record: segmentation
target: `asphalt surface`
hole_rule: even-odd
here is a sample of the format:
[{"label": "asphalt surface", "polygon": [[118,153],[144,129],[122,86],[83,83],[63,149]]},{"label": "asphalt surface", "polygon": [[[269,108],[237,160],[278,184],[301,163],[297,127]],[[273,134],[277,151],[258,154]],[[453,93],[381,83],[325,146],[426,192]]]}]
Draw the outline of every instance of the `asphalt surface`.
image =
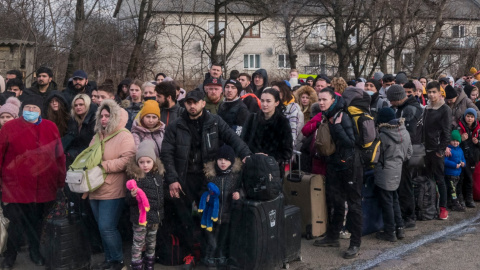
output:
[{"label": "asphalt surface", "polygon": [[[355,269],[433,269],[480,269],[480,252],[478,247],[480,242],[480,203],[477,203],[477,209],[467,209],[467,213],[450,212],[448,220],[417,221],[417,231],[407,231],[405,239],[394,243],[377,240],[373,234],[362,237],[362,244],[359,256],[354,259],[346,260],[342,258],[343,252],[348,248],[349,240],[341,238],[341,248],[334,248],[316,247],[312,245],[314,240],[302,239],[302,261],[291,262],[288,268],[296,270],[325,269],[340,269],[344,270]],[[33,265],[29,259],[27,248],[23,248],[17,259],[14,269],[29,270],[38,270],[46,268]],[[103,254],[97,254],[92,257],[92,265],[103,261]],[[179,269],[179,267],[166,267],[156,263],[155,269]],[[126,261],[128,261],[130,254],[129,246],[124,248]],[[196,269],[208,269],[199,265]]]}]

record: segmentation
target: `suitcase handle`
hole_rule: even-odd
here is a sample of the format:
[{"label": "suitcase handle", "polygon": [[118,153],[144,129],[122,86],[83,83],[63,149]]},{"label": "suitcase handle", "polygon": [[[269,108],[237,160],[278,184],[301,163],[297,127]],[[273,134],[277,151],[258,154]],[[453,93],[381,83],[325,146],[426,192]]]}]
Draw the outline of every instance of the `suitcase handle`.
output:
[{"label": "suitcase handle", "polygon": [[288,180],[294,182],[301,182],[301,152],[297,150],[293,150],[293,155],[298,156],[299,172],[299,176],[300,176],[298,180],[294,179],[292,179],[292,171],[293,173],[292,164],[292,157],[289,161],[290,168],[290,172],[288,176]]}]

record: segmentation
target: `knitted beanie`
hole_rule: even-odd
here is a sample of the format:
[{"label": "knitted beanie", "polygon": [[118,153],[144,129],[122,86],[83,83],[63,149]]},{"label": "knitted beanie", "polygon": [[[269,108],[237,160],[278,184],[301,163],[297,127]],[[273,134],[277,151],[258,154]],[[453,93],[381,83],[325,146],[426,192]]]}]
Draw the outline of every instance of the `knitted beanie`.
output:
[{"label": "knitted beanie", "polygon": [[460,142],[462,141],[461,138],[460,132],[457,130],[453,130],[451,133],[451,141],[456,141]]},{"label": "knitted beanie", "polygon": [[396,84],[394,85],[393,85],[389,88],[388,89],[386,94],[389,101],[399,101],[407,97],[404,89],[401,85]]},{"label": "knitted beanie", "polygon": [[[464,114],[464,118],[467,114],[472,114],[474,117],[476,122],[477,118],[477,111],[473,108],[467,108]],[[0,110],[1,112],[1,107]]]},{"label": "knitted beanie", "polygon": [[385,107],[380,110],[377,115],[377,120],[378,124],[387,123],[394,119],[395,119],[395,113],[393,109],[388,107]]},{"label": "knitted beanie", "polygon": [[20,110],[21,102],[15,97],[9,97],[4,105],[0,107],[0,117],[3,113],[7,113],[11,115],[12,115],[13,118],[18,118],[19,110]]},{"label": "knitted beanie", "polygon": [[152,159],[155,163],[157,157],[154,150],[156,146],[154,142],[151,140],[143,140],[139,145],[136,154],[136,163],[142,157],[148,157]]},{"label": "knitted beanie", "polygon": [[452,99],[458,96],[458,94],[456,90],[450,85],[447,85],[445,88],[445,99]]},{"label": "knitted beanie", "polygon": [[42,110],[44,105],[43,103],[43,99],[36,95],[27,95],[23,100],[22,104],[22,108],[27,105],[34,105],[40,108],[40,110]]},{"label": "knitted beanie", "polygon": [[235,161],[235,153],[233,149],[233,148],[228,145],[225,144],[221,146],[217,152],[216,158],[215,159],[217,160],[221,158],[223,158],[229,160],[232,164],[233,165]]},{"label": "knitted beanie", "polygon": [[144,102],[143,107],[140,112],[140,119],[142,119],[145,115],[150,114],[155,114],[159,119],[160,117],[160,109],[158,104],[159,103],[154,100],[148,100]]}]

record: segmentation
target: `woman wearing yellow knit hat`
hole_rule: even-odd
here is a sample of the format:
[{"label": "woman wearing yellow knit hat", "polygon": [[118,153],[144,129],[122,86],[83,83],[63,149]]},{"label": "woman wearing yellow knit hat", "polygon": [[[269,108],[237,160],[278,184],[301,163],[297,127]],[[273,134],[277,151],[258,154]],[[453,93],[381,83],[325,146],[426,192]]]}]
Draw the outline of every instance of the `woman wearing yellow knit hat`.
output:
[{"label": "woman wearing yellow knit hat", "polygon": [[160,152],[165,130],[165,124],[160,121],[160,109],[157,102],[154,100],[148,100],[144,102],[143,107],[137,116],[133,123],[131,131],[133,135],[136,147],[138,147],[141,142],[145,140],[152,140],[155,144],[155,152],[158,158]]}]

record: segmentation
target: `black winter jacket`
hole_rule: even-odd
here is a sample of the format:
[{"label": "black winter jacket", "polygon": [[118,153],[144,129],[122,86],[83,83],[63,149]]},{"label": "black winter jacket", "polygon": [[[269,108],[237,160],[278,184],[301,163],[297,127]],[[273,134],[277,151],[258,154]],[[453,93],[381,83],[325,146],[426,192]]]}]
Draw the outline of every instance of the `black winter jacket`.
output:
[{"label": "black winter jacket", "polygon": [[[166,129],[162,145],[161,159],[165,167],[166,172],[165,177],[165,181],[169,184],[178,182],[183,186],[185,186],[192,140],[192,136],[186,122],[185,118],[189,117],[186,109],[182,115],[169,125]],[[223,120],[219,116],[210,114],[203,109],[204,118],[203,127],[203,131],[201,135],[201,157],[203,163],[214,160],[222,141],[232,147],[235,151],[236,155],[242,159],[252,153],[247,146]]]},{"label": "black winter jacket", "polygon": [[248,109],[244,103],[243,103],[242,99],[239,98],[233,101],[223,101],[221,104],[217,113],[228,125],[234,131],[240,136],[242,128],[243,127],[250,113],[249,113]]},{"label": "black winter jacket", "polygon": [[66,157],[66,161],[67,167],[71,164],[80,153],[88,147],[92,139],[95,134],[94,128],[96,123],[95,115],[98,107],[96,104],[92,103],[82,123],[80,131],[79,128],[78,123],[75,119],[71,117],[68,122],[67,132],[63,138],[62,136],[62,143]]},{"label": "black winter jacket", "polygon": [[[231,172],[229,173],[218,175],[215,168],[215,162],[217,161],[212,161],[205,164],[204,172],[207,178],[207,182],[211,182],[215,184],[220,190],[221,194],[219,196],[220,205],[218,218],[219,216],[218,224],[224,223],[228,223],[230,221],[231,205],[233,200],[232,196],[234,192],[239,192],[241,196],[243,193],[241,190],[241,179],[240,175],[243,162],[238,158],[236,158],[234,164],[232,165]],[[203,192],[208,190],[203,190]]]},{"label": "black winter jacket", "polygon": [[[268,85],[268,75],[266,70],[264,69],[259,69],[252,74],[252,78],[251,87],[253,91],[253,92],[259,99],[261,96],[262,92]],[[257,89],[256,85],[254,83],[254,77],[258,74],[260,74],[263,78],[264,82],[262,88]]]},{"label": "black winter jacket", "polygon": [[464,153],[465,158],[468,166],[475,165],[479,162],[480,158],[480,143],[474,144],[472,138],[474,137],[479,139],[480,124],[476,119],[471,129],[465,121],[464,115],[458,123],[458,128],[461,134],[468,133],[468,139],[461,142],[460,145]]},{"label": "black winter jacket", "polygon": [[[417,125],[423,114],[423,110],[418,102],[414,96],[410,96],[402,105],[398,106],[396,113],[396,119],[404,118],[405,126],[411,138],[412,144],[416,144],[421,142],[421,134],[416,134],[417,129]],[[413,140],[417,138],[417,140]]]},{"label": "black winter jacket", "polygon": [[287,118],[281,112],[277,110],[271,118],[265,121],[264,113],[261,111],[257,114],[251,114],[247,120],[242,130],[241,138],[245,141],[250,149],[254,153],[264,153],[270,156],[273,156],[280,165],[284,162],[289,161],[292,156],[293,148],[293,141],[290,124]]},{"label": "black winter jacket", "polygon": [[[342,170],[346,169],[348,164],[354,162],[354,158],[355,144],[356,140],[352,120],[348,114],[344,109],[345,103],[344,99],[340,96],[336,96],[336,104],[332,105],[334,108],[325,112],[321,112],[329,119],[333,118],[333,124],[329,122],[330,133],[335,143],[336,148],[335,153],[328,157],[327,158],[327,163],[333,165],[336,170]],[[335,125],[335,120],[341,115],[341,122]]]},{"label": "black winter jacket", "polygon": [[[147,220],[148,224],[160,224],[164,217],[164,200],[163,177],[165,171],[163,165],[158,158],[157,161],[158,171],[155,172],[151,171],[145,174],[136,163],[135,157],[133,157],[127,165],[126,171],[128,178],[126,179],[135,179],[137,182],[137,186],[144,191],[148,199],[150,206],[150,210],[147,214]],[[130,208],[130,221],[134,224],[138,224],[139,218],[139,214],[138,203],[135,197],[131,197],[131,192],[127,190],[125,199]]]},{"label": "black winter jacket", "polygon": [[92,96],[92,90],[97,88],[95,81],[90,82],[90,80],[85,87],[84,91],[83,92],[79,92],[74,88],[73,81],[69,81],[66,88],[62,91],[63,95],[69,106],[70,107],[73,100],[76,95],[81,93],[86,94],[91,98]]},{"label": "black winter jacket", "polygon": [[[19,100],[23,102],[25,96],[31,95],[35,95],[39,96],[42,100],[45,107],[47,97],[48,97],[53,90],[58,90],[58,88],[57,83],[52,80],[49,84],[49,85],[45,93],[40,92],[37,82],[33,82],[30,88],[24,90],[22,94],[19,98]],[[69,105],[68,108],[70,107]]]},{"label": "black winter jacket", "polygon": [[169,108],[161,108],[161,116],[160,120],[167,126],[179,117],[180,117],[181,113],[185,110],[182,106],[181,108],[177,102],[173,107]]},{"label": "black winter jacket", "polygon": [[432,151],[437,153],[443,155],[450,141],[452,124],[452,114],[451,109],[447,106],[443,100],[440,100],[434,108],[430,103],[425,109],[424,116],[424,124],[423,133],[426,151]]}]

